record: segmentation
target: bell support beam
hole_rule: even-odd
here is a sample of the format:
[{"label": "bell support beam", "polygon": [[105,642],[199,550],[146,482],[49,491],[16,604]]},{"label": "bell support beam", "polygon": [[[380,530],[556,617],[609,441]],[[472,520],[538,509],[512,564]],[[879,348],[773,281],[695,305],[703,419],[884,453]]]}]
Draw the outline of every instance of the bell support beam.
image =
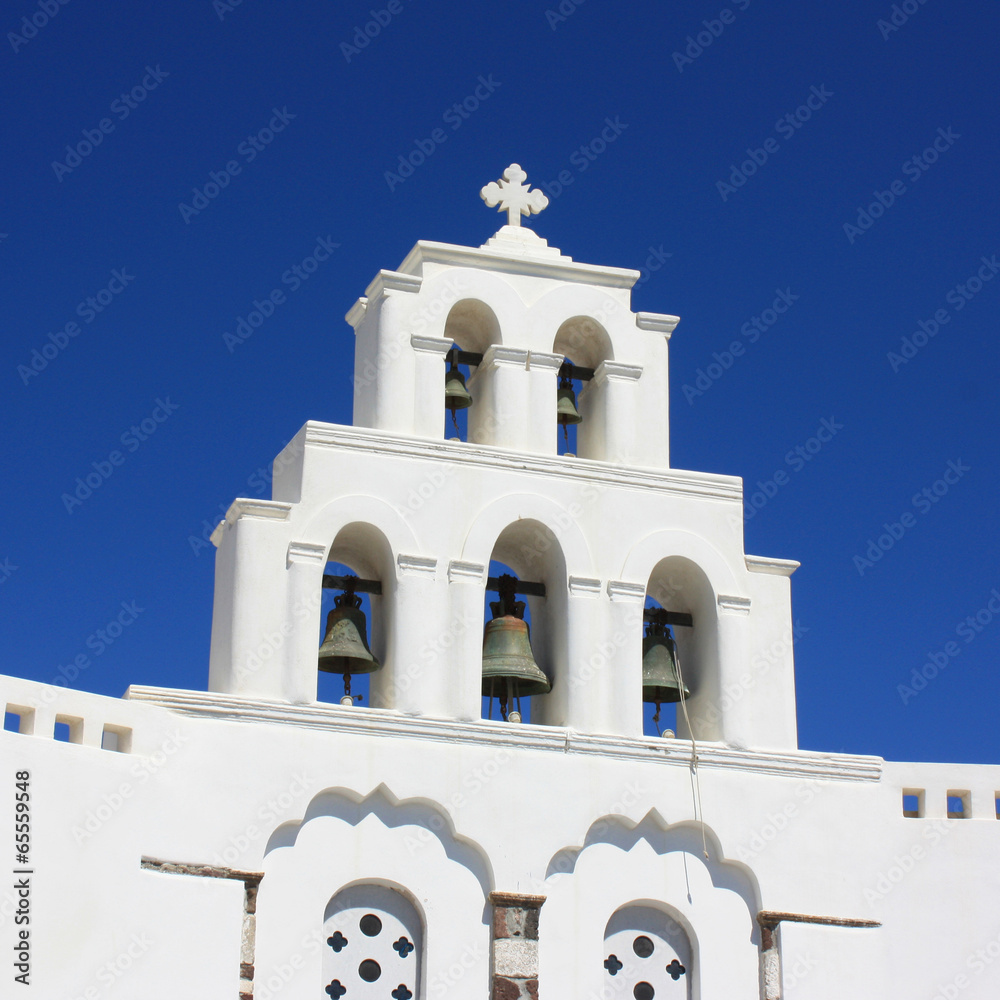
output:
[{"label": "bell support beam", "polygon": [[673,612],[664,609],[654,608],[646,608],[643,613],[643,622],[656,622],[660,624],[670,626],[693,627],[693,616],[687,613]]},{"label": "bell support beam", "polygon": [[363,579],[351,576],[342,576],[323,574],[322,589],[330,589],[351,590],[356,593],[366,593],[378,595],[382,595],[382,585],[380,581]]}]

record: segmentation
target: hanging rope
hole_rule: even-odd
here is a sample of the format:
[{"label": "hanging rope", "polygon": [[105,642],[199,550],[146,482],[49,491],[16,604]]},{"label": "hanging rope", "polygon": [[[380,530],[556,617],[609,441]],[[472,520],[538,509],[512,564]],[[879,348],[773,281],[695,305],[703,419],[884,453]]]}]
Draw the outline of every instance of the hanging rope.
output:
[{"label": "hanging rope", "polygon": [[698,761],[695,738],[691,724],[684,693],[685,689],[680,663],[680,657],[676,656],[675,663],[678,676],[680,701],[686,725],[691,738],[691,763],[695,785],[696,799],[696,821],[700,821],[703,845],[703,853],[705,860],[709,861],[709,855],[707,849],[707,838],[701,798],[700,781],[698,770]]}]

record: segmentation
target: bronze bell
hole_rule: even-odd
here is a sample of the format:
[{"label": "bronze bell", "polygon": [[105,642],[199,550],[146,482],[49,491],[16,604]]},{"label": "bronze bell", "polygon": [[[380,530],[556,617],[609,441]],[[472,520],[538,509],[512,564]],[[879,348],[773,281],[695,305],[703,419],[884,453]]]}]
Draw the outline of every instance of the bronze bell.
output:
[{"label": "bronze bell", "polygon": [[510,581],[498,602],[490,602],[493,619],[486,625],[484,633],[482,671],[482,695],[491,699],[495,696],[499,699],[502,718],[507,719],[509,707],[522,697],[548,693],[552,687],[547,677],[534,660],[531,649],[529,625],[523,619],[525,602],[513,600],[513,577],[502,577],[501,581]]},{"label": "bronze bell", "polygon": [[678,661],[676,644],[664,625],[654,620],[647,623],[647,633],[643,640],[642,679],[642,701],[654,703],[658,706],[662,703],[679,702],[682,697],[686,699],[690,697],[690,692],[686,686],[682,686],[678,673],[677,665]]},{"label": "bronze bell", "polygon": [[445,373],[445,407],[451,412],[453,424],[458,431],[457,419],[455,415],[457,410],[472,406],[473,398],[466,388],[465,377],[453,360],[450,367]]},{"label": "bronze bell", "polygon": [[557,394],[557,422],[564,427],[564,435],[568,440],[568,424],[581,424],[582,418],[577,408],[575,394],[571,380],[564,376],[560,382]]},{"label": "bronze bell", "polygon": [[348,591],[335,598],[335,608],[328,613],[325,638],[319,650],[318,667],[320,671],[345,674],[345,693],[350,694],[350,675],[374,672],[382,666],[369,649],[366,636],[367,630],[366,617],[360,609],[361,598]]}]

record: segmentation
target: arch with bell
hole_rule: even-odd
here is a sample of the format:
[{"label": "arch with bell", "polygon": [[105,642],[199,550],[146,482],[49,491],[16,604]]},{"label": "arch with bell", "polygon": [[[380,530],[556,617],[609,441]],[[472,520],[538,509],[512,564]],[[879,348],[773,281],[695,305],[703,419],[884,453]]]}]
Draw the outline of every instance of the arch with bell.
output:
[{"label": "arch with bell", "polygon": [[[710,740],[725,740],[727,723],[734,721],[717,710],[725,683],[744,672],[747,642],[747,617],[720,614],[719,595],[739,593],[741,589],[723,556],[702,537],[680,530],[663,530],[646,536],[634,545],[622,568],[624,579],[645,579],[645,597],[650,598],[663,609],[677,615],[690,616],[690,628],[679,618],[677,627],[671,629],[676,646],[673,654],[682,666],[683,686],[691,694],[685,698],[687,712],[677,714],[677,733],[678,737]],[[643,639],[644,655],[653,646],[648,635]],[[644,690],[643,701],[655,692]]]}]

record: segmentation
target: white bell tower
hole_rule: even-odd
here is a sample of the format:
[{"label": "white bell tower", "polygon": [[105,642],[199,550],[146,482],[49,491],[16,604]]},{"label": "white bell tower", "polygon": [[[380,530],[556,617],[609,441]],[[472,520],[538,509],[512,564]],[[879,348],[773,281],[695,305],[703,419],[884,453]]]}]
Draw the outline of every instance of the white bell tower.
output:
[{"label": "white bell tower", "polygon": [[[548,201],[513,163],[500,181],[483,187],[482,199],[508,213],[508,223],[479,248],[420,241],[396,270],[381,270],[346,316],[356,333],[353,427],[309,421],[277,459],[272,501],[237,499],[213,537],[218,548],[210,684],[215,692],[311,705],[317,698],[316,655],[323,570],[329,560],[347,565],[382,591],[372,598],[372,651],[383,666],[372,675],[371,704],[378,710],[467,722],[481,718],[482,624],[490,560],[511,566],[519,578],[543,584],[545,596],[529,596],[533,654],[552,687],[532,700],[530,722],[598,734],[642,736],[642,613],[648,596],[691,626],[675,628],[694,738],[744,747],[790,749],[796,746],[789,582],[797,563],[749,556],[743,551],[742,484],[738,478],[669,468],[668,359],[676,317],[629,309],[637,271],[578,263],[520,224],[521,216],[542,210]],[[447,436],[444,384],[449,354],[469,363],[467,441]],[[575,455],[558,453],[556,401],[562,374],[582,379]]]}]

